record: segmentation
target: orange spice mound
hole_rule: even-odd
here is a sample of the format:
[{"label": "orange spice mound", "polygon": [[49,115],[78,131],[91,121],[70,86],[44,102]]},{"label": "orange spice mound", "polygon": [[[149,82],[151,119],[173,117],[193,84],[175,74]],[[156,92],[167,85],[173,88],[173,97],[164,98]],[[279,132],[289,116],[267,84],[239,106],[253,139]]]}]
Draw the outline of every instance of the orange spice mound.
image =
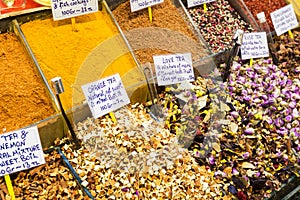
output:
[{"label": "orange spice mound", "polygon": [[0,69],[1,67],[0,79],[0,132],[6,132],[18,129],[24,127],[53,115],[55,111],[52,106],[51,100],[48,95],[45,87],[43,84],[41,79],[38,74],[21,44],[13,33],[0,34]]}]

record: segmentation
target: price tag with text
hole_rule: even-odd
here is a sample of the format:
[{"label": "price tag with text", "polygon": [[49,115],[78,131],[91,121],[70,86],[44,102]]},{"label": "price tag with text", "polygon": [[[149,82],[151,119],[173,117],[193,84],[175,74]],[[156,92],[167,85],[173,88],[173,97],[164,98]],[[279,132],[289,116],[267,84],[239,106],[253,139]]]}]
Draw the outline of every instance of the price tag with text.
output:
[{"label": "price tag with text", "polygon": [[277,36],[278,36],[298,26],[298,22],[293,8],[291,4],[288,5],[277,10],[271,13],[270,14],[272,20]]},{"label": "price tag with text", "polygon": [[44,155],[41,144],[39,135],[38,130],[36,126],[28,128],[19,130],[6,133],[0,135],[0,176],[28,169],[34,167],[38,166],[45,163]]},{"label": "price tag with text", "polygon": [[168,85],[185,82],[186,81],[190,82],[195,80],[194,71],[193,71],[191,54],[190,53],[187,53],[183,54],[179,54],[165,55],[153,56],[153,57],[156,73],[158,84],[159,86],[164,85]]},{"label": "price tag with text", "polygon": [[204,3],[208,3],[216,1],[217,0],[187,0],[188,8],[204,4]]},{"label": "price tag with text", "polygon": [[269,56],[269,52],[267,39],[266,32],[256,32],[252,33],[244,33],[243,37],[243,41],[241,47],[241,55],[243,60],[247,59],[256,58],[268,57]]},{"label": "price tag with text", "polygon": [[153,6],[164,2],[164,0],[130,0],[131,12],[133,12],[144,9],[145,8]]},{"label": "price tag with text", "polygon": [[97,118],[122,107],[130,103],[130,100],[127,94],[122,82],[119,74],[115,74],[106,78],[81,86],[90,109],[94,118]]},{"label": "price tag with text", "polygon": [[60,20],[64,19],[78,16],[95,12],[99,11],[98,10],[98,1],[96,0],[50,0],[53,2],[51,3],[53,18],[55,20]]}]

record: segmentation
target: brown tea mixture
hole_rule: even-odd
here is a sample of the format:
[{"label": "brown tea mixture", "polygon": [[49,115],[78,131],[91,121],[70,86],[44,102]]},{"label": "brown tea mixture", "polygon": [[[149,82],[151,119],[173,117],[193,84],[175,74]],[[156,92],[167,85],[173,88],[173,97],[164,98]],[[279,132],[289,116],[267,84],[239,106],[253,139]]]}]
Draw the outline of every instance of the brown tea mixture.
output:
[{"label": "brown tea mixture", "polygon": [[193,60],[197,60],[208,55],[208,51],[202,46],[193,32],[189,27],[177,9],[173,4],[171,0],[166,0],[162,3],[152,7],[153,20],[151,24],[150,19],[149,21],[148,9],[144,9],[136,12],[131,12],[130,7],[130,2],[128,1],[118,6],[113,12],[113,13],[121,28],[124,32],[140,63],[153,62],[152,56],[161,54],[180,53],[191,52]]},{"label": "brown tea mixture", "polygon": [[56,151],[52,151],[52,152],[48,154],[44,154],[46,163],[35,168],[30,169],[14,174],[15,175],[12,179],[13,188],[16,196],[16,200],[29,199],[68,199],[85,200],[89,199],[83,192],[77,183],[75,178],[71,173],[69,168],[65,164],[60,154]]},{"label": "brown tea mixture", "polygon": [[15,130],[31,124],[38,121],[46,118],[54,114],[55,110],[53,109],[51,101],[41,80],[31,63],[29,58],[17,38],[13,33],[0,34],[0,69],[1,67],[0,79],[0,133]]}]

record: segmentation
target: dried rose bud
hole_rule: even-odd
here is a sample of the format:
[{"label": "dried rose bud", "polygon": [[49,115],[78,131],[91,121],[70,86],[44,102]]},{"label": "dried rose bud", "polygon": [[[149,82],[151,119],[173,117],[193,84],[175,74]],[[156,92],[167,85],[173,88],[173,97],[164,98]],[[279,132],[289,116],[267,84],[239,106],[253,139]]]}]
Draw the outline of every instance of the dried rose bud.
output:
[{"label": "dried rose bud", "polygon": [[123,192],[128,192],[130,189],[126,187],[121,189]]},{"label": "dried rose bud", "polygon": [[244,132],[245,134],[249,134],[250,135],[254,134],[255,131],[254,128],[250,127],[251,128],[247,128]]},{"label": "dried rose bud", "polygon": [[248,159],[250,155],[250,154],[251,153],[247,152],[243,154],[242,153],[242,157],[245,159]]},{"label": "dried rose bud", "polygon": [[289,115],[285,117],[285,121],[287,122],[291,122],[293,117],[290,115]]},{"label": "dried rose bud", "polygon": [[239,173],[239,172],[236,168],[232,168],[232,174],[234,175],[238,175]]}]

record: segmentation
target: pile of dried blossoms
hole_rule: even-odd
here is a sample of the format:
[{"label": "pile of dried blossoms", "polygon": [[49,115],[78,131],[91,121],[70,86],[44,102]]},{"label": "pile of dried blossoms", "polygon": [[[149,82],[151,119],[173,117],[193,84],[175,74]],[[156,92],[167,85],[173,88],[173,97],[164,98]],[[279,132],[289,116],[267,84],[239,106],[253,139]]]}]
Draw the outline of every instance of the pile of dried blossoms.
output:
[{"label": "pile of dried blossoms", "polygon": [[205,198],[210,199],[230,199],[230,195],[224,195],[220,190],[221,185],[216,182],[211,171],[204,166],[199,166],[195,160],[186,149],[182,148],[178,143],[175,135],[171,133],[147,114],[145,108],[140,104],[135,104],[123,108],[115,112],[118,123],[114,123],[110,118],[106,117],[95,119],[89,118],[77,124],[76,128],[77,134],[84,142],[84,147],[78,150],[72,150],[70,145],[64,145],[62,149],[72,165],[83,181],[82,185],[86,186],[94,197],[97,199],[156,199],[164,198],[173,199],[201,199]]}]

